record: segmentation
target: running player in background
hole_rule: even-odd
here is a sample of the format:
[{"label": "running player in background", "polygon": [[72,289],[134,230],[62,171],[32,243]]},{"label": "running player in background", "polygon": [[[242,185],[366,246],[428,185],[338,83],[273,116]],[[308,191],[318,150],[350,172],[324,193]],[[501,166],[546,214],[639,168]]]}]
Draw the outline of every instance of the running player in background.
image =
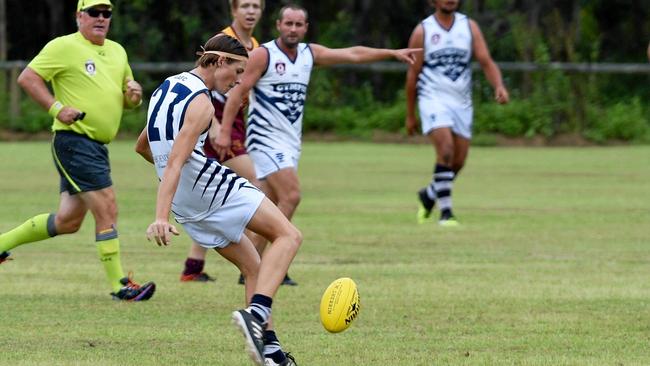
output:
[{"label": "running player in background", "polygon": [[[254,186],[260,186],[256,178],[253,164],[248,155],[245,146],[245,130],[244,113],[247,106],[247,99],[242,104],[235,118],[230,136],[231,147],[221,159],[210,144],[206,143],[204,147],[205,154],[209,157],[217,160],[251,182]],[[253,31],[260,18],[265,5],[264,0],[229,0],[233,21],[231,25],[223,29],[220,33],[226,34],[239,40],[249,52],[258,47],[259,43],[253,36]],[[184,269],[180,277],[181,281],[194,281],[203,282],[214,281],[213,277],[204,272],[205,261],[207,250],[196,243],[192,243],[184,265]],[[227,96],[217,91],[211,91],[216,120],[221,121]],[[246,233],[261,254],[266,241],[248,230]],[[297,285],[287,275],[283,281],[284,285]],[[244,283],[244,276],[240,274],[239,281],[240,285]]]},{"label": "running player in background", "polygon": [[[112,289],[111,295],[113,299],[123,301],[142,301],[151,298],[155,290],[155,284],[150,282],[140,286],[124,275],[120,258],[120,244],[117,228],[117,203],[110,173],[110,164],[107,146],[117,134],[124,108],[135,108],[141,104],[142,88],[134,79],[125,51],[121,45],[106,38],[113,14],[111,1],[105,0],[78,0],[76,16],[78,32],[57,38],[49,42],[21,73],[17,83],[43,108],[52,116],[54,137],[52,144],[52,154],[60,179],[60,201],[57,213],[45,213],[32,217],[23,224],[0,236],[0,264],[8,259],[10,250],[20,245],[39,241],[59,235],[73,233],[79,230],[88,211],[92,212],[95,222],[95,245]],[[51,82],[54,95],[48,89],[46,81]]]},{"label": "running player in background", "polygon": [[[302,241],[301,234],[260,190],[228,168],[205,156],[203,149],[209,126],[214,117],[214,110],[209,91],[214,90],[224,93],[238,83],[248,58],[247,50],[234,38],[221,34],[212,38],[206,43],[194,69],[168,78],[153,92],[148,112],[148,123],[138,139],[136,151],[155,166],[160,182],[157,198],[156,219],[147,229],[147,237],[160,245],[170,245],[171,235],[179,235],[177,228],[169,223],[170,211],[194,241],[205,248],[214,249],[225,258],[237,266],[246,279],[245,286],[247,308],[233,312],[233,319],[243,332],[252,358],[259,365],[295,365],[293,359],[284,353],[270,323],[272,300]],[[246,227],[271,241],[262,260],[252,243],[243,233]]]},{"label": "running player in background", "polygon": [[280,11],[276,26],[280,34],[278,38],[263,45],[251,53],[249,63],[240,84],[232,90],[227,101],[221,126],[212,126],[221,130],[216,143],[216,151],[223,157],[231,147],[228,137],[243,97],[252,90],[248,119],[246,145],[262,189],[284,214],[287,218],[291,219],[299,203],[301,195],[297,170],[301,149],[302,121],[307,89],[313,65],[330,65],[346,63],[364,63],[393,58],[409,63],[413,61],[413,54],[422,51],[413,49],[392,50],[357,46],[343,49],[331,49],[321,45],[302,43],[308,29],[307,12],[303,7],[296,5],[286,5]]},{"label": "running player in background", "polygon": [[425,48],[423,56],[417,55],[416,61],[408,70],[406,83],[407,105],[406,129],[410,135],[416,132],[417,118],[415,112],[415,102],[417,94],[422,133],[428,136],[436,151],[436,163],[434,167],[433,177],[429,185],[418,192],[420,206],[417,215],[418,223],[424,223],[429,217],[437,200],[441,214],[438,222],[442,226],[457,226],[458,224],[452,212],[452,193],[453,181],[463,167],[468,153],[472,131],[473,110],[471,92],[471,59],[472,53],[481,66],[487,79],[494,88],[495,100],[501,104],[507,103],[509,99],[508,92],[503,83],[500,70],[491,57],[486,43],[477,23],[463,14],[457,12],[460,0],[430,0],[430,4],[435,8],[435,12],[415,28],[410,37],[409,46]]}]

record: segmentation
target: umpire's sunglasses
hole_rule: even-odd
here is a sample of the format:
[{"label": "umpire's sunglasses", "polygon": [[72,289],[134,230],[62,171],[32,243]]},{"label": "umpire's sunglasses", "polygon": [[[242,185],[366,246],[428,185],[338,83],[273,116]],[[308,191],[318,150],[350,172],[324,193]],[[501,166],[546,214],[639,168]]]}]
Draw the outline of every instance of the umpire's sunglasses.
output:
[{"label": "umpire's sunglasses", "polygon": [[101,10],[93,8],[89,8],[82,11],[86,12],[90,17],[96,18],[100,16],[100,14],[106,19],[110,19],[112,15],[112,11],[110,10]]}]

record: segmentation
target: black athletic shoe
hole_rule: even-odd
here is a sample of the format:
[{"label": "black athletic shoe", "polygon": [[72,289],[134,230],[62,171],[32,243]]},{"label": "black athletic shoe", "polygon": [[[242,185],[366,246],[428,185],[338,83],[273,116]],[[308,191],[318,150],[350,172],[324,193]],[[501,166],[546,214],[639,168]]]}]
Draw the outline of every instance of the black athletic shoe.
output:
[{"label": "black athletic shoe", "polygon": [[[292,286],[296,286],[299,284],[296,282],[288,276],[288,273],[283,280],[281,284],[281,285]],[[245,280],[243,276],[243,275],[240,274],[238,281],[238,284],[243,285],[245,284]]]},{"label": "black athletic shoe", "polygon": [[265,358],[265,366],[297,366],[297,362],[296,364],[295,359],[290,353],[285,352],[286,359],[280,363],[279,364],[275,362],[272,358]]},{"label": "black athletic shoe", "polygon": [[419,224],[425,223],[430,216],[432,211],[435,204],[435,200],[431,200],[427,195],[425,187],[418,192],[419,205],[417,215],[417,220]]},{"label": "black athletic shoe", "polygon": [[117,293],[111,293],[114,300],[121,301],[144,301],[148,300],[152,297],[154,293],[156,288],[155,283],[149,282],[143,285],[142,286],[132,281],[130,276],[128,277],[124,277],[119,281],[124,285]]},{"label": "black athletic shoe", "polygon": [[262,323],[257,320],[258,319],[246,310],[242,309],[232,313],[232,320],[234,325],[238,327],[245,337],[246,347],[249,355],[254,362],[259,366],[264,366],[265,361],[264,352],[264,330],[265,328]]},{"label": "black athletic shoe", "polygon": [[294,280],[290,278],[288,274],[286,274],[285,277],[282,282],[281,285],[288,286],[297,286],[298,284],[298,283],[294,281]]},{"label": "black athletic shoe", "polygon": [[12,257],[11,259],[10,254],[12,253],[4,251],[6,252],[4,252],[0,253],[0,264],[7,261],[12,260]]}]

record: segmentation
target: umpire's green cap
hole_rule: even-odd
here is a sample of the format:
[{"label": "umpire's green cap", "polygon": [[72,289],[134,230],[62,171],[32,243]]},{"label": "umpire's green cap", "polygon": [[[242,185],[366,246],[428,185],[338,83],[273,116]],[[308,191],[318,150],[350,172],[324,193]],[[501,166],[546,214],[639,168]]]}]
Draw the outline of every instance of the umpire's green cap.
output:
[{"label": "umpire's green cap", "polygon": [[101,5],[106,5],[110,7],[112,7],[110,0],[79,0],[78,3],[77,7],[77,11],[80,11],[94,6]]}]

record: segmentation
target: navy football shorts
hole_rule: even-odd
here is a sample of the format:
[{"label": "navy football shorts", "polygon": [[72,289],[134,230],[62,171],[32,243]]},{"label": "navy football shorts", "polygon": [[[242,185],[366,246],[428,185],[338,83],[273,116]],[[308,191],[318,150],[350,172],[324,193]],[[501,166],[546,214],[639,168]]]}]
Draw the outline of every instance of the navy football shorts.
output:
[{"label": "navy football shorts", "polygon": [[108,150],[105,145],[84,135],[69,131],[55,131],[52,146],[52,153],[54,162],[61,178],[60,183],[60,192],[66,191],[71,195],[82,192],[95,191],[112,186],[112,181],[110,175],[110,164],[108,154]]}]

